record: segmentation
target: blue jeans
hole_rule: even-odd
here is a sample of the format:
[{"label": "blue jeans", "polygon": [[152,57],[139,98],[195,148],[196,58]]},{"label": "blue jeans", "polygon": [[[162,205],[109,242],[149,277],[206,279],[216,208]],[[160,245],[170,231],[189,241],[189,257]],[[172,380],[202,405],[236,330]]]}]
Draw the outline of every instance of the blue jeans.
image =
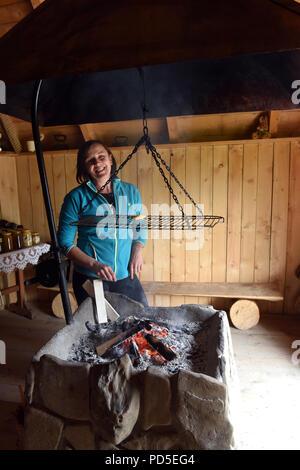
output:
[{"label": "blue jeans", "polygon": [[[143,304],[144,306],[148,306],[148,302],[146,296],[139,280],[135,274],[133,280],[129,277],[123,279],[115,282],[111,281],[103,281],[103,287],[104,291],[108,291],[114,293],[119,293],[123,294],[132,299]],[[76,299],[79,307],[79,305],[89,296],[85,290],[81,285],[88,279],[92,281],[95,279],[87,276],[74,270],[73,277],[73,288]]]}]

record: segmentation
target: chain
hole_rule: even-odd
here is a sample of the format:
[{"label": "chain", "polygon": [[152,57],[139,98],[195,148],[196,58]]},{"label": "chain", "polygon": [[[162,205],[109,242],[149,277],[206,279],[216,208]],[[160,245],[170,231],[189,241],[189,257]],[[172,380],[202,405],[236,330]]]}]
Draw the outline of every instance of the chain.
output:
[{"label": "chain", "polygon": [[138,142],[135,146],[133,150],[128,156],[114,172],[106,182],[97,192],[99,193],[116,177],[119,172],[125,165],[133,156],[137,151],[139,147],[143,144],[145,140],[145,136],[143,136]]},{"label": "chain", "polygon": [[147,109],[146,102],[146,92],[144,75],[143,68],[139,66],[138,70],[141,78],[143,89],[143,101],[142,105],[143,123],[143,132],[145,141],[145,145],[147,153],[151,152],[153,158],[168,188],[171,195],[183,216],[184,218],[185,216],[183,208],[173,190],[173,189],[165,175],[163,170],[160,164],[159,159],[179,186],[201,214],[202,216],[203,213],[191,196],[188,193],[182,185],[158,152],[152,144],[150,140],[146,114],[149,110]]},{"label": "chain", "polygon": [[167,164],[151,143],[149,137],[146,141],[145,145],[148,146],[151,152],[157,166],[158,166],[159,170],[163,177],[165,182],[167,185],[172,196],[179,208],[183,215],[185,215],[183,209],[178,200],[172,188],[169,184],[167,178],[166,178],[162,169],[157,159],[159,159],[176,182],[180,188],[196,208],[200,213],[202,217],[203,216],[203,212],[201,209],[180,182],[169,166]]},{"label": "chain", "polygon": [[182,214],[184,216],[185,216],[183,208],[180,203],[178,199],[173,190],[173,189],[165,175],[165,174],[162,168],[161,167],[156,155],[156,152],[154,151],[152,145],[151,148],[150,148],[152,156],[163,178],[165,183],[167,186],[171,195]]}]

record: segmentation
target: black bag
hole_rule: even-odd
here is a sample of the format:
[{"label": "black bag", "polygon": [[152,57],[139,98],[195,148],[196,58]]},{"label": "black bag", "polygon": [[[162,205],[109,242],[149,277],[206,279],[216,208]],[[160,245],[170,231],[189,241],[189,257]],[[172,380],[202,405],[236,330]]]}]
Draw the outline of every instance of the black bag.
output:
[{"label": "black bag", "polygon": [[[38,281],[42,286],[47,287],[55,287],[59,282],[59,274],[56,261],[53,255],[52,257],[41,262],[37,265],[36,270],[36,276]],[[70,260],[65,260],[63,263],[67,269],[67,280],[69,276]]]}]

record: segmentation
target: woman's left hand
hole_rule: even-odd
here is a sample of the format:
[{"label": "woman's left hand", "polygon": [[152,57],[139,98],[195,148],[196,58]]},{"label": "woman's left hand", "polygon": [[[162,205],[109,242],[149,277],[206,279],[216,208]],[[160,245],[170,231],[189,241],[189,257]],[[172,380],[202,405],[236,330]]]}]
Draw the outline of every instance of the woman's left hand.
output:
[{"label": "woman's left hand", "polygon": [[139,242],[137,242],[133,245],[132,249],[131,256],[129,264],[130,276],[131,280],[132,278],[133,280],[134,274],[137,274],[142,271],[143,265],[143,256],[142,252],[143,248],[143,244]]}]

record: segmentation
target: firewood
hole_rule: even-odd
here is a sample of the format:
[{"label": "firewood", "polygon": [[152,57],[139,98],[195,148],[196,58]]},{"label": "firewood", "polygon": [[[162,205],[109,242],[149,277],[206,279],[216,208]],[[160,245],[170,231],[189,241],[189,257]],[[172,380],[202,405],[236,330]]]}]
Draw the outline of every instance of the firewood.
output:
[{"label": "firewood", "polygon": [[[112,321],[114,321],[118,319],[119,317],[119,315],[109,302],[108,302],[106,298],[105,300],[104,298],[105,302],[107,317]],[[95,294],[94,287],[91,281],[90,280],[86,280],[82,286],[86,291],[90,297],[95,298]]]},{"label": "firewood", "polygon": [[115,345],[122,340],[124,340],[125,339],[127,334],[128,334],[128,330],[127,332],[123,332],[119,334],[107,341],[99,345],[96,349],[98,355],[101,356],[111,347]]},{"label": "firewood", "polygon": [[176,356],[175,352],[163,343],[162,341],[150,334],[145,334],[144,337],[151,346],[168,361],[172,360],[176,358]]},{"label": "firewood", "polygon": [[[52,301],[52,311],[55,316],[59,318],[65,318],[61,295],[59,292],[54,298]],[[73,294],[69,291],[69,296],[72,313],[74,314],[78,307],[78,306]]]},{"label": "firewood", "polygon": [[250,300],[242,299],[237,301],[231,306],[230,311],[230,318],[234,326],[238,329],[245,330],[253,327],[258,324],[260,316],[259,309],[255,301]]},{"label": "firewood", "polygon": [[104,293],[102,280],[98,279],[97,279],[93,281],[94,290],[95,294],[96,310],[96,323],[107,323],[107,315],[105,303]]},{"label": "firewood", "polygon": [[96,348],[97,353],[99,356],[103,356],[112,346],[115,346],[120,343],[138,333],[144,329],[151,329],[149,322],[145,320],[140,320],[137,324],[107,341],[101,344],[97,347]]}]

